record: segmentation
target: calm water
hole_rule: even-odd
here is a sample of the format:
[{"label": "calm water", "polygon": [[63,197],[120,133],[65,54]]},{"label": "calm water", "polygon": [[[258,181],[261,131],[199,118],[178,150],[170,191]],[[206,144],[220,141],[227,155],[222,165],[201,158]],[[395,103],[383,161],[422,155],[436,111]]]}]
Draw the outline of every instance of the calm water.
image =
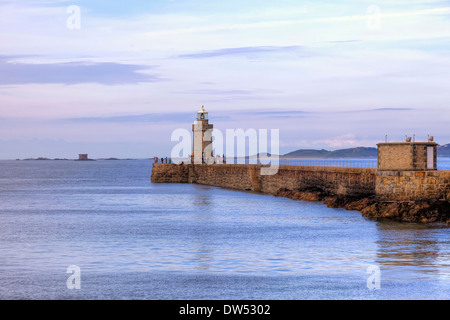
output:
[{"label": "calm water", "polygon": [[[329,208],[319,203],[308,203],[270,196],[188,184],[153,184],[149,183],[152,162],[143,160],[121,161],[86,162],[68,161],[0,161],[0,299],[448,299],[450,291],[450,229],[440,225],[423,225],[373,221],[362,217],[358,212]],[[69,290],[66,285],[67,269],[72,264],[81,269],[81,290]],[[380,267],[380,290],[368,290],[369,266]]]}]

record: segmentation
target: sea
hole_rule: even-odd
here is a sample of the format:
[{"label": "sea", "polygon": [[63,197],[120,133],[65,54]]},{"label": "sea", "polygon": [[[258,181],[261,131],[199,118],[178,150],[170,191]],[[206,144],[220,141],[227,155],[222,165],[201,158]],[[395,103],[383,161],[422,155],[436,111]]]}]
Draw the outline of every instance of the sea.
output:
[{"label": "sea", "polygon": [[[305,300],[382,300],[415,299],[446,300],[450,298],[450,228],[442,224],[416,224],[364,218],[359,212],[330,208],[320,203],[298,201],[269,195],[194,184],[152,184],[150,180],[153,160],[41,161],[6,161],[0,161],[0,299],[5,300]],[[450,168],[450,161],[440,159],[440,168]]]}]

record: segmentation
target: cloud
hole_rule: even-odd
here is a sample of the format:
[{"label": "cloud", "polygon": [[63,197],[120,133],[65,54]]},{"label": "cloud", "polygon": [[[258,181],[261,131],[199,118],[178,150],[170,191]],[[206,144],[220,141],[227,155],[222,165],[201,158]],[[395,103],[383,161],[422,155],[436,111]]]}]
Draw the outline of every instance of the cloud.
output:
[{"label": "cloud", "polygon": [[251,95],[257,92],[257,91],[246,90],[234,89],[197,89],[199,90],[183,91],[179,91],[174,93],[188,94],[213,95]]},{"label": "cloud", "polygon": [[241,56],[249,58],[253,58],[260,55],[264,54],[281,53],[301,53],[306,55],[301,46],[257,46],[253,47],[247,47],[227,48],[217,49],[219,50],[204,51],[196,53],[179,55],[178,58],[194,59],[209,58],[219,57],[226,56]]},{"label": "cloud", "polygon": [[383,108],[379,108],[367,109],[360,110],[342,111],[333,111],[333,113],[360,113],[379,112],[403,112],[412,111],[416,110],[413,108],[400,108],[387,107]]},{"label": "cloud", "polygon": [[[63,121],[71,122],[76,123],[162,123],[166,122],[173,123],[189,123],[194,121],[195,117],[195,112],[174,112],[170,113],[155,113],[135,115],[112,116],[96,117],[89,117],[71,118],[63,119]],[[228,119],[228,116],[219,114],[214,116],[214,121]]]},{"label": "cloud", "polygon": [[281,110],[279,111],[253,111],[243,112],[248,116],[261,116],[270,119],[289,119],[302,118],[313,112],[302,111],[300,110],[293,110],[287,111]]},{"label": "cloud", "polygon": [[412,108],[378,108],[369,110],[367,111],[411,111],[415,109]]},{"label": "cloud", "polygon": [[36,83],[41,84],[54,84],[56,83],[70,85],[84,83],[95,83],[107,85],[132,84],[147,82],[163,81],[159,76],[142,73],[143,70],[154,68],[150,66],[128,64],[124,64],[113,62],[76,62],[54,63],[25,63],[12,61],[17,57],[0,56],[0,85],[11,85]]},{"label": "cloud", "polygon": [[280,115],[280,114],[289,116],[292,115],[301,115],[309,113],[312,113],[310,112],[295,110],[285,111],[279,110],[281,111],[249,111],[248,113],[254,114],[267,115]]},{"label": "cloud", "polygon": [[339,136],[332,138],[330,138],[322,140],[317,140],[312,143],[314,144],[321,145],[325,145],[332,148],[353,147],[354,147],[358,146],[359,142],[354,134],[347,134]]},{"label": "cloud", "polygon": [[157,123],[164,122],[188,122],[193,117],[192,112],[186,113],[179,112],[175,113],[156,113],[136,115],[111,116],[99,117],[88,117],[72,118],[64,119],[65,121],[81,123],[96,123],[100,122],[105,123],[126,123],[149,122],[153,122]]}]

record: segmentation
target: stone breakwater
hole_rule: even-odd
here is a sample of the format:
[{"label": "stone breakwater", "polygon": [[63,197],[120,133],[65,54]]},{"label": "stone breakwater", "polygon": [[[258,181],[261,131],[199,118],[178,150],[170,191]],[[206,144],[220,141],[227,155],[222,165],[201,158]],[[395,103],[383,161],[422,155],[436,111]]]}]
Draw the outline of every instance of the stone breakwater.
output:
[{"label": "stone breakwater", "polygon": [[186,164],[182,165],[166,164],[153,164],[151,180],[154,183],[194,183],[246,191],[251,191],[285,197],[295,200],[324,202],[329,207],[360,211],[363,216],[373,218],[386,218],[401,221],[420,222],[424,223],[435,222],[446,222],[450,225],[450,171],[380,171],[376,169],[329,167],[286,166],[280,166],[276,175],[261,175],[261,165],[236,165],[232,164],[210,165],[202,165]]}]

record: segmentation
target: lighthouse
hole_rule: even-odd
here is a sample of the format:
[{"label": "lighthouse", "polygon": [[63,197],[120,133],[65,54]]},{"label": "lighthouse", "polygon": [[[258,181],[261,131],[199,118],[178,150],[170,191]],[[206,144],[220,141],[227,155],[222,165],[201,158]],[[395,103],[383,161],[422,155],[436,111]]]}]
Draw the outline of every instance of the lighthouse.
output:
[{"label": "lighthouse", "polygon": [[192,126],[193,136],[193,158],[194,164],[209,163],[213,156],[212,139],[212,135],[213,125],[209,123],[208,116],[208,112],[204,109],[203,105],[202,108],[197,112],[197,116],[196,121]]}]

